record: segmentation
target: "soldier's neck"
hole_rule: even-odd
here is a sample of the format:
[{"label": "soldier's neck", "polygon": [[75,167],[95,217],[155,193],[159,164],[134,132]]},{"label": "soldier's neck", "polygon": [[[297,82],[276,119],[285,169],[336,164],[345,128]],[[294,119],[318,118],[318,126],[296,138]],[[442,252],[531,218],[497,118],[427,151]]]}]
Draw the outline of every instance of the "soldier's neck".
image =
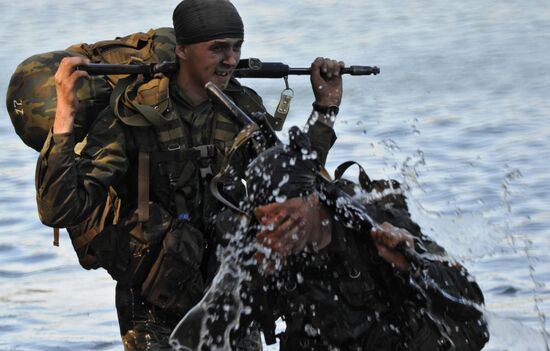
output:
[{"label": "soldier's neck", "polygon": [[189,75],[182,70],[179,70],[177,77],[177,83],[178,87],[185,95],[195,107],[199,105],[208,99],[206,92],[203,86],[198,86],[194,81],[190,79]]}]

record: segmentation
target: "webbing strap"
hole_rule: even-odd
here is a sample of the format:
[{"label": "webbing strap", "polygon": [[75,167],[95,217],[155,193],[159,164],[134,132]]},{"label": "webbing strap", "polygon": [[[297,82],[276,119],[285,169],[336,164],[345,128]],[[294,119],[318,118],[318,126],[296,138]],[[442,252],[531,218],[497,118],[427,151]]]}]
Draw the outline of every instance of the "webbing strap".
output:
[{"label": "webbing strap", "polygon": [[[162,102],[156,107],[137,103],[127,98],[127,88],[138,78],[134,75],[131,75],[118,81],[114,88],[110,98],[110,105],[113,112],[124,124],[136,127],[143,127],[152,125],[161,126],[170,120],[170,117],[165,117],[160,111],[164,111],[168,105],[168,100]],[[131,105],[138,113],[130,115],[125,115],[121,113],[121,109],[124,110],[124,105],[121,101],[122,98],[131,103]]]},{"label": "webbing strap", "polygon": [[138,161],[138,204],[137,213],[139,222],[146,222],[149,218],[149,186],[150,176],[149,172],[150,168],[150,155],[148,152],[140,151]]},{"label": "webbing strap", "polygon": [[372,181],[368,176],[364,169],[360,164],[355,161],[346,161],[337,167],[335,171],[335,179],[341,179],[346,170],[353,165],[357,165],[359,168],[359,182],[361,186],[364,190],[369,191],[372,189]]},{"label": "webbing strap", "polygon": [[128,116],[123,115],[120,111],[121,104],[120,100],[124,97],[126,90],[130,85],[133,82],[137,79],[135,75],[131,75],[125,78],[120,79],[113,89],[110,98],[110,106],[115,116],[119,118],[123,123],[130,126],[139,127],[143,127],[150,126],[150,123],[139,113]]},{"label": "webbing strap", "polygon": [[244,127],[235,138],[235,141],[232,146],[230,150],[226,159],[225,164],[217,175],[213,177],[210,183],[210,190],[213,196],[219,201],[228,207],[240,213],[247,215],[246,212],[242,211],[239,207],[232,203],[228,200],[220,193],[219,188],[219,184],[222,182],[224,174],[227,172],[234,154],[238,149],[255,135],[259,130],[258,125],[254,123]]},{"label": "webbing strap", "polygon": [[247,214],[247,213],[234,204],[228,200],[220,193],[219,188],[219,184],[221,183],[224,172],[220,172],[215,176],[213,177],[210,183],[210,190],[212,194],[216,199],[229,208],[234,210],[242,214],[248,215]]},{"label": "webbing strap", "polygon": [[152,125],[157,126],[161,126],[171,120],[158,111],[165,110],[163,109],[167,106],[167,102],[162,104],[164,108],[160,107],[160,105],[155,107],[150,106],[136,103],[131,101],[132,106]]},{"label": "webbing strap", "polygon": [[78,250],[89,244],[99,233],[99,232],[96,227],[94,227],[89,230],[80,236],[73,240],[73,245],[76,251],[77,250]]},{"label": "webbing strap", "polygon": [[54,228],[53,231],[53,246],[59,247],[59,228]]},{"label": "webbing strap", "polygon": [[202,158],[210,158],[215,156],[215,147],[212,143],[207,145],[203,145],[187,149],[181,149],[165,151],[155,151],[151,153],[151,159],[153,163],[174,162],[180,161],[191,160],[198,160]]}]

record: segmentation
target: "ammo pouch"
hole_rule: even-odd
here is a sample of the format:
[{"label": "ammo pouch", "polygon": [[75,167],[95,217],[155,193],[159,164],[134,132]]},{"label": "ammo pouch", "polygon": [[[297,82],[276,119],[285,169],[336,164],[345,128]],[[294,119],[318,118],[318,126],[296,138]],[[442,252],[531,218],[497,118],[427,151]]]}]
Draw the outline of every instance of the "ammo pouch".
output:
[{"label": "ammo pouch", "polygon": [[150,269],[159,251],[161,242],[171,225],[172,219],[171,215],[160,206],[154,203],[150,203],[150,217],[148,222],[139,223],[134,212],[130,218],[121,220],[117,225],[108,226],[94,238],[90,244],[90,248],[95,256],[100,267],[105,268],[115,281],[128,286],[135,286],[142,283]]},{"label": "ammo pouch", "polygon": [[205,285],[200,268],[204,252],[204,238],[202,233],[188,222],[176,221],[162,242],[162,246],[155,262],[142,286],[142,295],[149,302],[157,306],[180,314],[186,312],[200,300],[203,294]]}]

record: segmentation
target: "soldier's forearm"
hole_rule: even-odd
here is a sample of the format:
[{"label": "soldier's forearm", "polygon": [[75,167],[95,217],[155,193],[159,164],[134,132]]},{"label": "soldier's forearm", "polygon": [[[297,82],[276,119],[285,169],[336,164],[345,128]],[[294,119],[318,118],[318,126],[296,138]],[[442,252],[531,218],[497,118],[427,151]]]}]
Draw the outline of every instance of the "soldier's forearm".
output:
[{"label": "soldier's forearm", "polygon": [[45,148],[41,154],[37,164],[36,185],[37,194],[36,196],[39,215],[42,222],[46,225],[54,227],[66,227],[78,224],[83,215],[87,214],[86,205],[87,201],[83,201],[79,195],[78,188],[76,184],[78,178],[75,161],[74,148],[74,136],[70,133],[64,133],[51,135],[46,142]]},{"label": "soldier's forearm", "polygon": [[65,104],[59,102],[57,106],[56,111],[53,127],[53,133],[56,134],[70,133],[73,131],[75,114],[76,113],[72,107]]}]

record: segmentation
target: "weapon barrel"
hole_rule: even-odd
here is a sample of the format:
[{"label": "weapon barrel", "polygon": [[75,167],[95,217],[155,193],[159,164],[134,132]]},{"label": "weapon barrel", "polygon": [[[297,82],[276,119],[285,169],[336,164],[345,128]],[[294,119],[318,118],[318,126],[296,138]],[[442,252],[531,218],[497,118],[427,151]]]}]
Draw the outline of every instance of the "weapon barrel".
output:
[{"label": "weapon barrel", "polygon": [[213,82],[208,82],[205,86],[208,95],[214,102],[222,106],[244,126],[253,124],[258,126],[265,139],[265,149],[280,143],[280,141],[275,132],[266,118],[266,114],[253,114],[252,118],[243,111],[219,88]]},{"label": "weapon barrel", "polygon": [[[130,64],[126,65],[122,64],[102,64],[92,63],[85,65],[81,65],[76,69],[81,70],[88,72],[91,75],[113,75],[136,74],[142,74],[147,76],[151,76],[158,73],[169,74],[177,71],[179,64],[176,62],[161,62],[163,63],[141,64]],[[262,63],[258,59],[252,58],[240,60],[237,69],[243,69],[256,70],[260,68]]]},{"label": "weapon barrel", "polygon": [[[235,70],[234,76],[238,78],[282,78],[291,75],[311,75],[311,68],[292,68],[285,64],[276,62],[263,62],[260,69],[256,69],[244,68]],[[345,67],[341,70],[341,74],[347,74],[356,76],[365,75],[376,75],[380,73],[380,69],[375,66],[355,66]]]},{"label": "weapon barrel", "polygon": [[87,72],[91,75],[111,75],[134,74],[140,74],[149,75],[151,72],[151,65],[141,65],[133,64],[129,65],[119,64],[99,64],[91,63],[86,65],[82,65],[77,68],[78,70],[82,70]]},{"label": "weapon barrel", "polygon": [[205,86],[206,91],[210,98],[225,108],[237,119],[244,125],[254,124],[255,122],[244,112],[226,95],[212,82],[208,82]]},{"label": "weapon barrel", "polygon": [[[311,68],[292,68],[285,64],[280,62],[263,62],[255,58],[241,59],[233,75],[237,78],[282,78],[291,75],[311,75]],[[169,74],[175,72],[178,68],[178,62],[163,62],[155,64],[131,64],[127,65],[119,64],[102,64],[92,63],[85,65],[81,65],[77,69],[86,71],[91,75],[112,75],[141,74],[151,76],[158,73]],[[380,73],[380,69],[375,66],[351,66],[342,68],[341,74],[347,74],[356,76],[365,75],[376,75]]]}]

